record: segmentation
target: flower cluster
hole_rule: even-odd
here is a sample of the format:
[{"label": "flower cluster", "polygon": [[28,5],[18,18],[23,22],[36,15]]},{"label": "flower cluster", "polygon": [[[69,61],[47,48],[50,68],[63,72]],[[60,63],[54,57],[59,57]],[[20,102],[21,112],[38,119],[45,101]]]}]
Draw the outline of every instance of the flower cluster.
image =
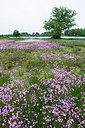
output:
[{"label": "flower cluster", "polygon": [[[31,84],[29,88],[24,88],[24,83],[23,83],[19,81],[11,81],[10,84],[5,85],[4,83],[2,87],[0,87],[0,127],[10,127],[8,128],[14,127],[18,128],[21,127],[25,128],[40,127],[56,128],[57,127],[66,127],[70,128],[71,126],[76,127],[83,128],[85,123],[84,117],[85,115],[85,92],[83,92],[84,82],[85,82],[83,78],[83,82],[81,76],[76,77],[75,75],[71,75],[71,72],[63,71],[65,70],[56,69],[54,70],[53,71],[54,79],[50,78],[45,81],[41,78],[41,84],[39,85],[35,84]],[[75,93],[78,93],[78,95],[76,94],[75,96]],[[76,89],[77,87],[77,91]]]},{"label": "flower cluster", "polygon": [[24,42],[16,41],[18,42],[6,41],[0,41],[0,50],[11,49],[32,49],[30,50],[39,49],[45,49],[58,48],[62,48],[64,47],[59,45],[61,44],[57,43],[50,43],[46,41],[36,41],[32,42],[34,41],[30,42]]}]

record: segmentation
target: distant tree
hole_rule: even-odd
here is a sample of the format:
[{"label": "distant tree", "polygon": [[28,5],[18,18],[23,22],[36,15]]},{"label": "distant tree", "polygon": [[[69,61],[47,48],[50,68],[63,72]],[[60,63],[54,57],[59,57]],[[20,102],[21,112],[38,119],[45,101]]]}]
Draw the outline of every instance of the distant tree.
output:
[{"label": "distant tree", "polygon": [[52,33],[50,32],[45,32],[41,33],[41,36],[52,36]]},{"label": "distant tree", "polygon": [[64,35],[69,36],[85,36],[85,27],[84,29],[80,28],[76,28],[78,29],[72,29],[64,31]]},{"label": "distant tree", "polygon": [[20,34],[18,30],[14,30],[13,35],[13,36],[18,37]]},{"label": "distant tree", "polygon": [[34,32],[30,35],[35,36],[35,32]]},{"label": "distant tree", "polygon": [[41,34],[37,32],[36,31],[35,35],[38,36]]},{"label": "distant tree", "polygon": [[63,31],[70,28],[75,25],[74,20],[75,20],[74,17],[76,15],[76,11],[75,10],[73,11],[69,9],[64,7],[59,7],[61,8],[54,7],[52,11],[50,19],[48,21],[44,21],[44,28],[49,31],[53,33],[53,38],[60,38],[61,36],[62,31]]},{"label": "distant tree", "polygon": [[0,36],[2,38],[5,36],[3,34],[1,35]]},{"label": "distant tree", "polygon": [[26,32],[22,32],[21,34],[20,32],[20,36],[28,36],[30,35]]}]

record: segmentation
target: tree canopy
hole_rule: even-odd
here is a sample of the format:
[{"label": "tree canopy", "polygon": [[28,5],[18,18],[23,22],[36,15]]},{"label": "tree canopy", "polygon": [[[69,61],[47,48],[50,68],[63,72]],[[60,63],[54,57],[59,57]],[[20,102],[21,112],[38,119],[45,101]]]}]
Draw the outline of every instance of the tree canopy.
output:
[{"label": "tree canopy", "polygon": [[74,20],[75,20],[74,16],[77,14],[75,10],[73,11],[65,7],[58,7],[60,8],[54,7],[52,11],[51,15],[48,21],[44,21],[44,28],[49,31],[53,33],[53,38],[60,38],[61,36],[61,32],[70,28],[75,25]]}]

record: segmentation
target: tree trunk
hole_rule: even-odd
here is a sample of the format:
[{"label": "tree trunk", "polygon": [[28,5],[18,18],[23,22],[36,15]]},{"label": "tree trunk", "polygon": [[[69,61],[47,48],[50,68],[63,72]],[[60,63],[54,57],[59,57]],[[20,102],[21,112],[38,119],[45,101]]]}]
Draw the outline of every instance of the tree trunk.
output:
[{"label": "tree trunk", "polygon": [[53,32],[52,38],[56,39],[60,39],[61,37],[61,32],[60,31],[57,31]]}]

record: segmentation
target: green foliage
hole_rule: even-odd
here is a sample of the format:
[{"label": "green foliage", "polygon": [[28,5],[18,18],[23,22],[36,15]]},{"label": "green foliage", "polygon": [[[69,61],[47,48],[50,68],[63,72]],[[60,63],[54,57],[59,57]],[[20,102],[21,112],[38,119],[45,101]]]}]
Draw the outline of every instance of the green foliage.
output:
[{"label": "green foliage", "polygon": [[53,38],[60,38],[61,36],[61,32],[65,30],[70,28],[75,25],[74,20],[74,16],[76,15],[76,11],[75,10],[73,11],[69,9],[64,7],[59,7],[61,8],[54,7],[52,11],[51,16],[49,20],[44,22],[44,28],[49,31],[53,33]]},{"label": "green foliage", "polygon": [[0,69],[0,78],[2,75],[2,71]]},{"label": "green foliage", "polygon": [[8,83],[10,76],[8,73],[5,74],[0,77],[0,85],[1,87],[4,83]]},{"label": "green foliage", "polygon": [[9,69],[14,65],[10,62],[8,63],[7,64],[7,68]]},{"label": "green foliage", "polygon": [[78,29],[80,28],[76,29],[67,30],[63,33],[67,36],[85,36],[85,28],[83,29]]},{"label": "green foliage", "polygon": [[41,36],[52,36],[52,33],[50,32],[45,32],[41,33]]},{"label": "green foliage", "polygon": [[44,67],[43,68],[48,64],[44,63],[46,62],[42,60],[38,60],[34,59],[36,60],[29,60],[26,65],[27,72],[28,70],[29,72],[32,68],[36,68],[36,67],[40,68]]},{"label": "green foliage", "polygon": [[20,68],[18,70],[19,76],[23,76],[24,74],[24,70]]},{"label": "green foliage", "polygon": [[20,34],[18,30],[14,30],[13,35],[13,36],[18,37]]},{"label": "green foliage", "polygon": [[21,35],[19,36],[23,36],[26,37],[30,35],[31,34],[26,33],[28,32],[23,32],[19,34]]}]

